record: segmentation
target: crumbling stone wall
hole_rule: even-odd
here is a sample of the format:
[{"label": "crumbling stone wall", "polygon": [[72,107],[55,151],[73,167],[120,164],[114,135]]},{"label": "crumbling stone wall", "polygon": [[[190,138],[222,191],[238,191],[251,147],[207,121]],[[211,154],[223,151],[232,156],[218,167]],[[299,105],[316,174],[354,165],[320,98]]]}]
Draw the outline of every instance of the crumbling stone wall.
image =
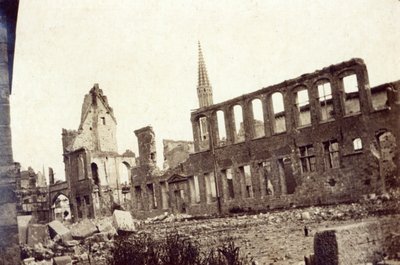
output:
[{"label": "crumbling stone wall", "polygon": [[164,166],[163,164],[164,169],[173,168],[174,168],[189,158],[189,154],[194,152],[194,147],[193,142],[185,141],[165,140],[164,138],[163,142],[164,150],[163,149],[164,161]]},{"label": "crumbling stone wall", "polygon": [[44,178],[39,171],[37,174],[33,169],[29,167],[28,170],[22,171],[20,173],[16,180],[17,181],[16,194],[18,200],[17,207],[18,215],[31,215],[33,222],[40,223],[44,223],[49,221],[50,214],[49,199],[49,191],[47,186],[43,184],[41,178]]},{"label": "crumbling stone wall", "polygon": [[383,260],[384,257],[396,257],[399,250],[399,238],[398,236],[400,224],[398,216],[380,218],[379,220],[372,219],[354,224],[335,227],[326,228],[317,232],[314,238],[315,265],[366,264],[371,263],[375,264]]},{"label": "crumbling stone wall", "polygon": [[[385,181],[385,172],[389,168],[392,176],[398,176],[399,161],[396,147],[399,143],[399,82],[388,83],[378,87],[376,94],[369,86],[367,69],[361,58],[352,60],[328,67],[221,103],[203,107],[191,113],[195,153],[189,155],[189,159],[175,168],[156,174],[140,165],[135,171],[137,176],[134,180],[132,186],[152,183],[156,186],[168,183],[169,178],[175,174],[187,179],[189,202],[184,211],[191,214],[216,213],[225,213],[232,211],[255,209],[278,208],[293,206],[335,203],[358,200],[364,194],[373,192],[380,193],[389,188]],[[260,133],[260,121],[254,120],[252,101],[256,99],[261,100],[262,105],[264,133]],[[238,135],[234,107],[239,105],[242,109],[242,140]],[[226,139],[220,139],[217,112],[223,110],[226,135]],[[376,137],[382,131],[391,133],[390,141],[380,145]],[[141,185],[139,197],[135,195],[135,188],[131,197],[141,198],[141,205],[147,205],[145,190]],[[304,103],[300,104],[299,91],[309,94]],[[278,105],[274,99],[275,94],[281,95],[281,104],[280,109],[273,107]],[[204,138],[202,126],[206,120],[208,138]],[[142,207],[139,215],[149,214],[148,209]],[[169,208],[172,212],[173,196],[169,196]],[[372,99],[375,94],[379,96],[374,105]],[[349,77],[354,81],[350,86],[347,81]],[[308,120],[304,118],[306,111],[309,116]],[[200,198],[199,202],[189,198]],[[383,160],[390,160],[390,166]],[[138,137],[140,147],[142,139]],[[196,179],[196,185],[190,183]]]}]

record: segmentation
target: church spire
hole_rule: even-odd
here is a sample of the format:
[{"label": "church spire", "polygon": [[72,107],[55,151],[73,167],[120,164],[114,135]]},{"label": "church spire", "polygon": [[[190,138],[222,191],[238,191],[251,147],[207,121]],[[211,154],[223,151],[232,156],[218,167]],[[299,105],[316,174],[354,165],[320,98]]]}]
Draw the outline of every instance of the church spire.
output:
[{"label": "church spire", "polygon": [[197,90],[199,102],[199,106],[200,108],[212,105],[213,104],[212,89],[212,88],[209,81],[207,71],[202,52],[200,42],[198,42],[199,57],[198,66],[198,83]]}]

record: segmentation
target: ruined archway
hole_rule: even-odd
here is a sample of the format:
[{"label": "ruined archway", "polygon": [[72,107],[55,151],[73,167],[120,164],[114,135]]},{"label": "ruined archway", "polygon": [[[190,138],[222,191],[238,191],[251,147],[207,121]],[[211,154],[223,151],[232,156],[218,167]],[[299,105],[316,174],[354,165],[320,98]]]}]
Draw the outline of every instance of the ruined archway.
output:
[{"label": "ruined archway", "polygon": [[128,162],[124,161],[123,161],[120,166],[120,183],[123,185],[129,185],[131,182],[130,175],[131,177],[131,166]]},{"label": "ruined archway", "polygon": [[62,193],[60,193],[53,198],[51,207],[52,211],[52,216],[54,220],[64,221],[68,221],[72,219],[72,212],[70,206],[70,201],[68,197]]}]

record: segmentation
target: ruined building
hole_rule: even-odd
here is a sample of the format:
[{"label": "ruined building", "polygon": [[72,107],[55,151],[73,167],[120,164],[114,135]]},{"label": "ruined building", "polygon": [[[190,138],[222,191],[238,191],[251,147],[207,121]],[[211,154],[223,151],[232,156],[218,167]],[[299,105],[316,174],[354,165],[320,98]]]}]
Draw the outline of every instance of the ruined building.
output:
[{"label": "ruined building", "polygon": [[[76,220],[87,217],[92,218],[110,214],[114,208],[121,208],[129,209],[130,205],[130,168],[136,164],[136,159],[134,153],[128,150],[123,155],[117,154],[116,127],[117,123],[113,111],[108,102],[107,98],[96,83],[85,97],[82,107],[80,126],[77,131],[62,129],[63,154],[65,167],[66,182],[50,183],[50,201],[52,205],[60,201],[59,196],[62,195],[68,198],[70,205],[73,219]],[[53,213],[54,218],[58,213]]]},{"label": "ruined building", "polygon": [[398,150],[400,143],[400,81],[393,82],[370,88],[366,66],[362,59],[354,59],[318,70],[217,104],[213,104],[212,91],[201,50],[199,50],[198,88],[199,108],[191,112],[194,146],[194,151],[163,172],[157,170],[155,164],[155,137],[151,126],[135,131],[139,145],[139,164],[132,168],[132,190],[133,214],[137,217],[155,216],[165,212],[197,214],[222,214],[237,211],[257,210],[355,201],[364,194],[384,192],[388,189],[399,186],[398,169],[400,165]]},{"label": "ruined building", "polygon": [[16,188],[17,202],[17,208],[18,216],[31,216],[32,222],[37,223],[44,222],[42,223],[48,222],[50,217],[49,214],[50,213],[48,195],[49,195],[48,188],[44,175],[40,172],[35,173],[33,169],[29,166],[28,170],[21,171],[19,175],[16,179],[17,183]]},{"label": "ruined building", "polygon": [[16,183],[16,178],[18,177],[20,168],[19,164],[13,161],[13,156],[11,140],[10,115],[10,106],[9,97],[11,93],[12,84],[16,22],[17,24],[18,0],[0,0],[0,239],[0,264],[19,264],[18,230],[17,225],[16,197],[15,193]]}]

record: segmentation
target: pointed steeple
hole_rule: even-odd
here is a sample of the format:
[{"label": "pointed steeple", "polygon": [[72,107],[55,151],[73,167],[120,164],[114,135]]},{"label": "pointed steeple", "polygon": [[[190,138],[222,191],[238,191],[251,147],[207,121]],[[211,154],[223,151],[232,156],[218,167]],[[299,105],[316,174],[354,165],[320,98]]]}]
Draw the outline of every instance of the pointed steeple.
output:
[{"label": "pointed steeple", "polygon": [[212,88],[209,81],[206,67],[204,59],[201,48],[200,42],[198,42],[199,61],[198,62],[198,83],[197,90],[199,102],[199,108],[209,106],[213,104],[212,89]]}]

